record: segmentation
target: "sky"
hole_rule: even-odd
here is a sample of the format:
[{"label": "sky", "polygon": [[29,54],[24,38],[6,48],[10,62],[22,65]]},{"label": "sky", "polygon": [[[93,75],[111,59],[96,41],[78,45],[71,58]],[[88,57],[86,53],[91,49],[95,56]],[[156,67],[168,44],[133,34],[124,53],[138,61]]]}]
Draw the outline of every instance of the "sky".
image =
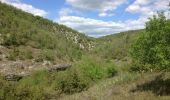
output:
[{"label": "sky", "polygon": [[116,33],[130,30],[143,29],[145,26],[145,22],[147,22],[149,17],[151,17],[159,11],[164,11],[167,18],[170,18],[170,15],[168,11],[169,9],[168,5],[170,1],[170,0],[0,0],[2,2],[32,14],[36,16],[40,16],[51,20],[58,23],[65,25],[74,29],[89,36],[95,37],[99,37],[107,35]]}]

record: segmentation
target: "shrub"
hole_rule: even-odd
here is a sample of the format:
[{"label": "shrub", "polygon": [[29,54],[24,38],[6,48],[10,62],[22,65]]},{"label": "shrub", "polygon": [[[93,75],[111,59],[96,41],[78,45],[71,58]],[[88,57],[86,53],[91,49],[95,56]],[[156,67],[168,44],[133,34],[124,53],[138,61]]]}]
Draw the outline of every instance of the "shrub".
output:
[{"label": "shrub", "polygon": [[42,70],[41,71],[37,71],[32,74],[32,75],[25,78],[18,82],[15,87],[15,93],[14,93],[16,96],[17,100],[23,100],[21,99],[27,100],[31,100],[29,99],[36,100],[40,99],[42,100],[46,100],[45,94],[45,90],[46,88],[50,88],[50,79],[49,79],[50,77],[48,71]]},{"label": "shrub", "polygon": [[43,55],[45,60],[52,61],[56,60],[55,59],[55,53],[51,50],[50,50],[47,49],[43,51]]},{"label": "shrub", "polygon": [[63,72],[57,74],[56,79],[55,87],[58,92],[61,93],[71,94],[76,92],[80,92],[87,89],[89,86],[90,82],[88,78],[86,77],[81,73],[76,70],[71,70],[73,69],[69,70],[65,72],[61,73]]},{"label": "shrub", "polygon": [[22,85],[17,86],[14,95],[15,93],[15,98],[18,100],[24,100],[22,99],[27,100],[31,100],[29,99],[36,100],[46,100],[44,93],[43,87],[37,86],[33,86],[26,84]]},{"label": "shrub", "polygon": [[79,71],[83,73],[84,75],[88,77],[94,82],[99,81],[97,80],[103,79],[108,77],[112,77],[116,75],[117,72],[116,67],[113,63],[114,62],[104,60],[99,58],[95,58],[90,56],[83,56],[81,61],[80,61],[75,65]]},{"label": "shrub", "polygon": [[9,83],[10,82],[5,81],[1,75],[0,77],[0,85],[1,83],[0,88],[0,100],[12,100],[14,97],[14,85]]},{"label": "shrub", "polygon": [[7,55],[8,60],[12,60],[12,61],[16,60],[19,54],[19,49],[18,49],[14,47],[14,50],[13,48],[11,52],[10,50],[8,57]]},{"label": "shrub", "polygon": [[15,60],[19,59],[23,60],[28,59],[32,59],[33,58],[32,53],[32,51],[28,48],[27,47],[21,48],[17,47],[19,48],[15,47],[12,47],[12,50],[10,51],[8,56],[6,57],[10,60]]},{"label": "shrub", "polygon": [[35,59],[36,62],[43,62],[44,58],[42,54],[43,53],[41,53],[37,55]]},{"label": "shrub", "polygon": [[102,65],[103,62],[92,57],[84,56],[83,56],[81,61],[76,65],[79,70],[83,72],[82,73],[86,75],[86,76],[90,78],[94,81],[96,81],[105,77],[106,77],[106,74],[104,70],[104,66],[102,66],[103,64]]},{"label": "shrub", "polygon": [[116,70],[114,65],[111,65],[111,66],[107,68],[107,71],[108,77],[112,77],[116,75],[117,74],[117,70]]},{"label": "shrub", "polygon": [[23,48],[19,50],[19,58],[23,60],[28,59],[32,59],[33,58],[32,54],[32,50],[31,52],[30,48]]},{"label": "shrub", "polygon": [[34,73],[30,76],[25,78],[20,81],[20,84],[26,84],[35,85],[46,84],[44,83],[48,82],[49,75],[48,71],[44,70],[39,70],[41,71],[32,72]]}]

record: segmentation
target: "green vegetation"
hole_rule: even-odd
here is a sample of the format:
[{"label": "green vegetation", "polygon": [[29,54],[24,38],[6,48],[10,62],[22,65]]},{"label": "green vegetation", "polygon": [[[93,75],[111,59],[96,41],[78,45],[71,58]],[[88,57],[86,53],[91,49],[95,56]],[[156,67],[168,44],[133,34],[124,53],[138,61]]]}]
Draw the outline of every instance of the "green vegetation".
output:
[{"label": "green vegetation", "polygon": [[[101,79],[105,79],[108,77],[113,77],[117,73],[115,69],[114,70],[115,66],[112,66],[112,63],[109,63],[101,64],[101,60],[93,61],[94,59],[86,57],[83,57],[83,59],[71,68],[67,70],[62,72],[58,72],[50,73],[46,70],[42,70],[34,72],[31,76],[28,76],[15,83],[6,81],[5,80],[1,78],[0,83],[1,81],[2,85],[0,88],[0,98],[4,100],[5,99],[11,98],[19,100],[22,100],[23,98],[27,100],[31,99],[34,100],[41,99],[43,100],[55,98],[59,96],[64,93],[67,94],[72,94],[78,92],[80,92],[86,90],[91,86],[92,86]],[[105,64],[109,66],[104,66]]]},{"label": "green vegetation", "polygon": [[[10,63],[20,61],[21,63],[25,61],[31,62],[36,65],[37,64],[45,66],[49,60],[48,68],[60,63],[60,61],[65,64],[69,63],[73,66],[63,71],[49,71],[41,68],[34,71],[29,75],[24,76],[23,78],[17,81],[7,81],[3,75],[0,75],[0,100],[42,100],[59,99],[70,100],[82,99],[99,100],[116,99],[120,100],[131,99],[139,100],[143,97],[146,99],[163,99],[164,96],[169,99],[170,93],[170,75],[168,71],[170,70],[170,20],[166,19],[163,13],[159,13],[158,16],[153,16],[146,24],[146,29],[140,30],[129,31],[111,35],[95,39],[84,35],[63,25],[58,24],[43,18],[29,14],[8,5],[0,3],[0,43],[2,47],[2,51],[0,51],[0,64],[7,65],[5,62]],[[24,66],[21,70],[26,70]],[[4,53],[5,57],[1,57]],[[25,66],[30,68],[33,66]],[[141,74],[137,71],[143,72]]]},{"label": "green vegetation", "polygon": [[95,55],[100,56],[105,59],[109,59],[113,60],[111,59],[125,60],[127,56],[128,57],[130,56],[129,54],[129,50],[130,46],[134,41],[139,34],[140,33],[144,30],[140,30],[136,31],[129,31],[115,34],[111,35],[110,35],[103,37],[97,39],[97,45],[95,49],[94,47],[93,54],[97,54]]},{"label": "green vegetation", "polygon": [[[80,59],[81,59],[82,52],[83,53],[91,48],[89,45],[93,43],[93,39],[82,34],[67,27],[63,25],[58,24],[43,18],[29,14],[10,6],[8,6],[5,4],[0,3],[0,32],[1,36],[0,37],[0,44],[4,46],[13,49],[12,52],[16,53],[11,55],[10,54],[9,60],[13,60],[18,59],[20,55],[18,50],[16,52],[15,48],[18,48],[22,46],[23,49],[27,49],[27,47],[31,48],[32,49],[39,49],[39,53],[43,53],[41,54],[44,55],[44,51],[48,51],[49,54],[52,53],[51,51],[55,52],[53,56],[49,57],[45,56],[45,60],[51,60],[62,59],[65,61],[74,61]],[[36,57],[30,55],[24,54],[27,57],[20,57],[24,59],[28,57],[29,59],[33,59]],[[80,48],[80,43],[84,48],[84,49]],[[20,52],[23,53],[29,53],[27,52]]]},{"label": "green vegetation", "polygon": [[9,55],[7,56],[8,60],[13,60],[14,61],[18,59],[22,60],[31,59],[33,58],[33,56],[31,48],[26,47],[22,48],[24,47],[16,48],[16,47],[10,50],[12,51],[9,51]]},{"label": "green vegetation", "polygon": [[150,18],[150,21],[146,23],[146,28],[145,33],[144,31],[133,46],[131,54],[133,58],[135,63],[138,64],[135,66],[141,66],[135,69],[138,69],[136,70],[144,69],[148,70],[149,69],[154,69],[169,70],[170,62],[170,43],[169,39],[170,35],[170,21],[166,19],[163,13],[159,13],[158,16],[159,17],[153,16],[153,18]]}]

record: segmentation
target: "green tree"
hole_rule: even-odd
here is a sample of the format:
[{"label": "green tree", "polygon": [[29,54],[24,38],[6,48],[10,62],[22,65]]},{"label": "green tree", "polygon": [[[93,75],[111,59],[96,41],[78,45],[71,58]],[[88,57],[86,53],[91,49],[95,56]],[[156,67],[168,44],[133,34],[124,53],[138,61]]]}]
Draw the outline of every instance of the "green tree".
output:
[{"label": "green tree", "polygon": [[132,56],[134,61],[141,66],[146,67],[146,66],[149,67],[149,70],[152,66],[152,68],[165,69],[170,69],[169,67],[170,65],[170,21],[166,19],[163,12],[159,13],[158,12],[158,16],[154,15],[153,18],[149,18],[149,20],[146,24],[146,28],[144,33],[140,36],[134,44],[133,43],[132,50],[131,54]]}]

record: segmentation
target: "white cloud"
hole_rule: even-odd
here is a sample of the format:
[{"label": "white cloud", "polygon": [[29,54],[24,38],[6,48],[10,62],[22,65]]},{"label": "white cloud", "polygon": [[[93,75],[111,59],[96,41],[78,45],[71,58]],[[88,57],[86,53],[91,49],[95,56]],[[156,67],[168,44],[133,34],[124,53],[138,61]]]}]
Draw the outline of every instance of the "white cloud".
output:
[{"label": "white cloud", "polygon": [[2,3],[5,3],[13,6],[24,11],[32,14],[37,16],[46,17],[48,13],[46,11],[36,8],[31,5],[23,3],[19,0],[0,0]]},{"label": "white cloud", "polygon": [[130,30],[140,29],[144,28],[144,23],[142,22],[147,20],[147,18],[140,18],[137,20],[129,20],[122,22],[106,21],[99,20],[87,18],[82,17],[70,16],[61,16],[59,20],[56,22],[60,22],[58,23],[66,25],[68,26],[79,31],[80,32],[86,33],[87,35],[95,37],[105,36],[106,35],[119,32]]},{"label": "white cloud", "polygon": [[110,17],[116,15],[113,13],[108,13],[102,12],[104,13],[99,13],[99,16],[102,17],[107,17],[105,16]]},{"label": "white cloud", "polygon": [[132,5],[130,6],[125,10],[132,13],[136,13],[140,10],[140,6],[138,5]]},{"label": "white cloud", "polygon": [[157,1],[155,0],[137,0],[133,3],[135,4],[142,5],[146,5],[150,3],[150,2]]},{"label": "white cloud", "polygon": [[167,11],[168,9],[168,5],[170,1],[170,0],[135,0],[133,3],[126,8],[126,11],[132,13],[138,13],[142,15],[142,16],[146,16],[149,17],[153,15],[154,13],[155,15],[157,11],[162,11],[160,10]]},{"label": "white cloud", "polygon": [[74,8],[76,8],[80,10],[86,10],[93,11],[97,11],[99,12],[99,16],[106,16],[110,14],[107,14],[108,12],[113,11],[116,9],[117,9],[117,7],[125,3],[126,3],[127,0],[66,0],[66,3],[70,5]]},{"label": "white cloud", "polygon": [[64,8],[59,11],[59,16],[65,16],[71,13],[72,13],[74,12],[70,9],[68,8]]}]

